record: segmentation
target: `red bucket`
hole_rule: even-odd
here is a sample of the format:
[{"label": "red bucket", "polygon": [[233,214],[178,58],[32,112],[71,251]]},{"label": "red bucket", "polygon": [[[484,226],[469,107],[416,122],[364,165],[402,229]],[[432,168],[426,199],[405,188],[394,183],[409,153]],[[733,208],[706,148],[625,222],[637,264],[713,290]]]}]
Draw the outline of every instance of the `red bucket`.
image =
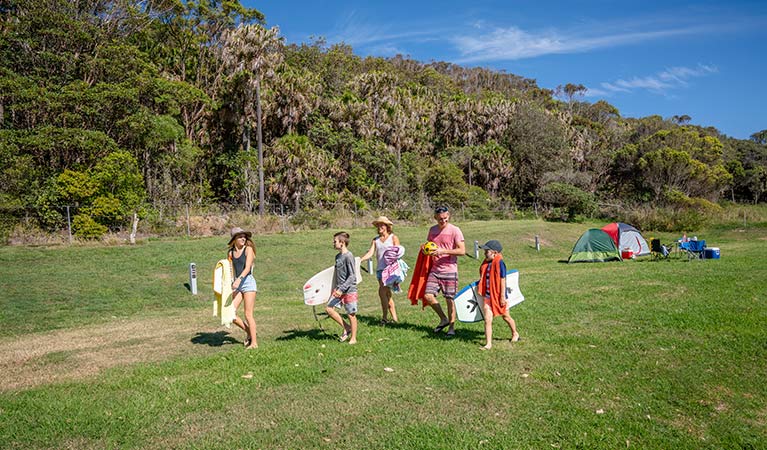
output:
[{"label": "red bucket", "polygon": [[632,259],[634,258],[634,254],[632,250],[628,249],[626,249],[622,251],[621,254],[622,259]]}]

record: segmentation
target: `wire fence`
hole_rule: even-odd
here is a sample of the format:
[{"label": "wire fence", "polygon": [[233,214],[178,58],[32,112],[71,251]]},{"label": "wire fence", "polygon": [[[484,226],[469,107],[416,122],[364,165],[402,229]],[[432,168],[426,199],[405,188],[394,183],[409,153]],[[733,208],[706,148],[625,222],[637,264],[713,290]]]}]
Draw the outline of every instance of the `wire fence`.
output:
[{"label": "wire fence", "polygon": [[[289,205],[270,205],[263,216],[240,205],[220,204],[179,204],[161,203],[145,205],[137,215],[136,231],[132,229],[132,218],[128,217],[110,228],[107,237],[127,240],[129,235],[144,237],[200,237],[226,234],[232,226],[247,227],[256,232],[278,232],[287,233],[304,230],[336,227],[355,228],[367,226],[373,218],[383,214],[401,223],[422,224],[431,220],[434,205],[424,202],[416,202],[406,207],[374,209],[360,209],[343,206],[322,209],[297,211]],[[43,208],[35,206],[0,205],[0,243],[25,243],[30,241],[43,242],[47,239],[52,242],[74,243],[80,240],[74,218],[83,211],[82,205],[60,205],[47,205]],[[455,221],[483,220],[536,215],[535,208],[520,209],[519,205],[501,204],[491,208],[478,209],[466,207],[453,208],[451,212]]]}]

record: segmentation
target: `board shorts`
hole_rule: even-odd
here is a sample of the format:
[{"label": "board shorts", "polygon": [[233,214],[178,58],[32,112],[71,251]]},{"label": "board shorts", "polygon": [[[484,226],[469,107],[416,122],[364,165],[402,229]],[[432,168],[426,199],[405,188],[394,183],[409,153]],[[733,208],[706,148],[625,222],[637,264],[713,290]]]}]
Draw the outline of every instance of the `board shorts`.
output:
[{"label": "board shorts", "polygon": [[239,287],[233,291],[233,294],[239,292],[243,293],[248,292],[257,292],[257,284],[255,279],[252,274],[248,274],[245,279],[241,280]]},{"label": "board shorts", "polygon": [[427,279],[425,290],[425,294],[431,294],[436,296],[437,293],[441,292],[445,298],[451,299],[455,297],[457,290],[458,276],[457,272],[443,273],[438,274],[433,272],[430,272]]},{"label": "board shorts", "polygon": [[327,306],[333,308],[340,307],[341,304],[343,304],[347,314],[356,314],[358,307],[358,293],[356,292],[344,294],[340,297],[332,297],[328,302]]}]

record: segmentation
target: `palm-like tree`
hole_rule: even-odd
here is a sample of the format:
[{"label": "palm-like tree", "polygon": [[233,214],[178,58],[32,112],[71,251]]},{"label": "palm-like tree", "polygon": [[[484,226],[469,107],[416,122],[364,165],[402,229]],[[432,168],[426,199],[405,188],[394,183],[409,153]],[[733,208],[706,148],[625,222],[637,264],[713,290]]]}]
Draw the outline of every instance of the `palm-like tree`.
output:
[{"label": "palm-like tree", "polygon": [[[259,25],[242,25],[232,30],[227,30],[222,39],[222,58],[232,76],[246,76],[245,91],[243,101],[245,117],[246,151],[250,151],[250,125],[253,121],[254,115],[257,128],[257,139],[259,170],[259,214],[264,215],[264,187],[262,133],[261,105],[260,96],[262,78],[273,76],[274,68],[284,59],[281,51],[282,39],[278,35],[280,30],[276,27],[267,29]],[[250,168],[248,163],[245,174],[246,182],[246,207],[252,209],[252,196],[249,189],[248,176]],[[255,112],[253,107],[255,103]]]},{"label": "palm-like tree", "polygon": [[284,130],[286,134],[293,134],[300,125],[305,122],[310,113],[318,107],[320,101],[321,87],[318,77],[314,74],[304,70],[293,68],[283,65],[281,70],[277,71],[271,92],[265,104],[266,110],[279,121],[278,127]]}]

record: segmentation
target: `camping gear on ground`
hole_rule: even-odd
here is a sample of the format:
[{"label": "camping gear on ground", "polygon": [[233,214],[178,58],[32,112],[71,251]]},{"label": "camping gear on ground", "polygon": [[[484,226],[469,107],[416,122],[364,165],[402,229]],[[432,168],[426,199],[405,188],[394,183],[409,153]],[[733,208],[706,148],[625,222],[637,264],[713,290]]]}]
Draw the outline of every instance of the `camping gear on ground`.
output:
[{"label": "camping gear on ground", "polygon": [[[472,323],[484,320],[483,312],[484,302],[484,298],[477,292],[477,281],[474,281],[460,290],[454,299],[454,303],[457,319],[462,322]],[[517,269],[507,271],[506,281],[507,309],[526,300],[519,289],[518,280],[520,275]]]},{"label": "camping gear on ground", "polygon": [[621,258],[625,260],[628,259],[634,259],[635,257],[634,253],[633,252],[630,248],[627,247],[622,250],[621,251]]},{"label": "camping gear on ground", "polygon": [[233,278],[233,271],[231,262],[227,259],[223,259],[218,261],[215,267],[213,275],[213,317],[217,316],[221,318],[221,324],[229,328],[234,319],[236,312],[233,306],[232,288]]},{"label": "camping gear on ground", "polygon": [[680,249],[684,249],[686,252],[688,257],[688,261],[695,259],[703,259],[706,246],[706,240],[697,240],[695,237],[693,240],[689,240],[688,242],[680,244]]},{"label": "camping gear on ground", "polygon": [[628,248],[632,251],[634,257],[649,255],[651,250],[641,233],[634,227],[625,223],[615,222],[602,227],[602,231],[606,232],[612,239],[620,250]]},{"label": "camping gear on ground", "polygon": [[650,242],[651,255],[653,260],[665,259],[669,261],[670,252],[672,247],[673,249],[673,244],[665,245],[661,243],[660,239],[652,238]]},{"label": "camping gear on ground", "polygon": [[717,247],[708,247],[704,249],[704,258],[707,259],[720,259],[720,249]]},{"label": "camping gear on ground", "polygon": [[621,256],[617,246],[609,234],[600,229],[593,228],[588,230],[579,238],[574,247],[568,260],[568,263],[585,262],[596,262],[621,261]]}]

